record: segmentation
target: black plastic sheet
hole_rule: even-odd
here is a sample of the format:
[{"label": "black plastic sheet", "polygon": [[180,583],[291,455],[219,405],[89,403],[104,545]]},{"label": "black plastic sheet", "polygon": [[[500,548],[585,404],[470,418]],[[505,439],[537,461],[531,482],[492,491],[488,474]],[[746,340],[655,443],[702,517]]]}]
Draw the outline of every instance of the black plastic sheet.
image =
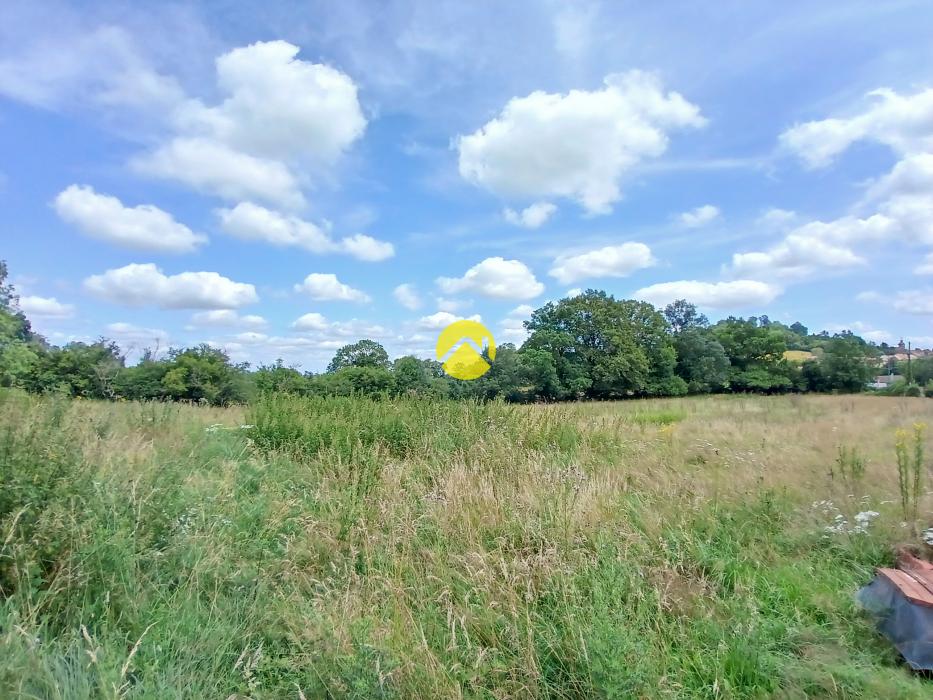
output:
[{"label": "black plastic sheet", "polygon": [[907,599],[894,583],[884,576],[878,575],[873,581],[861,589],[856,596],[857,601],[874,619],[879,630],[894,646],[914,670],[933,671],[933,607],[913,603]]}]

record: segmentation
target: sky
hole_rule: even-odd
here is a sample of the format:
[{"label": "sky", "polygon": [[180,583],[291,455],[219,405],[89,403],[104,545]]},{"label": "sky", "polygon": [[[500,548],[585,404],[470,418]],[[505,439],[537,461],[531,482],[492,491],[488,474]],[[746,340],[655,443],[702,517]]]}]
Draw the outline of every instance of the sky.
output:
[{"label": "sky", "polygon": [[933,346],[933,6],[923,1],[723,2],[362,2],[56,2],[4,0],[0,12],[0,248],[33,327],[54,343],[112,337],[134,358],[143,349],[210,343],[255,366],[280,358],[307,371],[320,371],[339,346],[366,337],[383,343],[391,355],[432,356],[438,332],[458,317],[482,320],[499,343],[523,341],[523,322],[539,305],[591,288],[660,305],[686,297],[713,320],[732,315],[759,315],[832,332],[849,329],[872,341]]}]

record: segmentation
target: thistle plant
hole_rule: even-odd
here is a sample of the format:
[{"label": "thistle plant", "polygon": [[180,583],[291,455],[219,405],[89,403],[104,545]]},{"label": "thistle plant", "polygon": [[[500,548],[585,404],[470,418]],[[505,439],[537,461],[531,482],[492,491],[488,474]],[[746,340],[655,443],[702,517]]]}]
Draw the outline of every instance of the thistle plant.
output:
[{"label": "thistle plant", "polygon": [[902,429],[897,430],[895,436],[895,446],[902,511],[905,521],[914,523],[918,517],[919,501],[921,493],[924,458],[924,446],[923,441],[926,425],[922,423],[915,423],[912,432]]}]

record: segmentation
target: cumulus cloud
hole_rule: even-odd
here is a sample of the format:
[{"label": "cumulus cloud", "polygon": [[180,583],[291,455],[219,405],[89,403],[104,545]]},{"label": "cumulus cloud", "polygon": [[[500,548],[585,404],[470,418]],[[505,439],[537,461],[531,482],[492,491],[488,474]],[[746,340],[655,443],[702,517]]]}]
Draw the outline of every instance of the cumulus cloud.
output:
[{"label": "cumulus cloud", "polygon": [[342,238],[339,244],[339,249],[363,261],[375,262],[384,260],[394,256],[395,252],[393,245],[389,242],[381,241],[364,234],[355,234],[350,236]]},{"label": "cumulus cloud", "polygon": [[291,325],[293,329],[302,331],[317,330],[325,330],[328,326],[328,320],[320,313],[311,312],[303,315],[294,321]]},{"label": "cumulus cloud", "polygon": [[185,272],[174,275],[165,275],[154,263],[141,264],[131,264],[88,277],[84,282],[84,289],[98,297],[116,303],[131,306],[153,305],[167,309],[233,309],[258,301],[254,285],[233,281],[215,272]]},{"label": "cumulus cloud", "polygon": [[379,261],[394,256],[394,245],[362,234],[357,234],[335,241],[327,231],[310,222],[305,221],[295,216],[281,214],[250,202],[241,202],[231,209],[218,209],[217,213],[224,231],[243,240],[260,241],[281,247],[299,247],[315,254],[344,253],[365,261]]},{"label": "cumulus cloud", "polygon": [[498,335],[502,342],[511,342],[520,346],[527,338],[529,334],[527,330],[524,326],[524,321],[530,317],[534,310],[532,306],[527,304],[523,304],[512,309],[500,323],[500,331]]},{"label": "cumulus cloud", "polygon": [[122,345],[148,345],[154,343],[160,345],[168,344],[169,335],[165,330],[138,326],[127,322],[115,322],[107,325],[105,329],[108,336]]},{"label": "cumulus cloud", "polygon": [[416,310],[421,307],[422,303],[421,299],[417,292],[416,288],[411,283],[405,283],[397,286],[393,291],[393,295],[398,303],[407,309],[412,310]]},{"label": "cumulus cloud", "polygon": [[639,71],[608,75],[601,90],[573,90],[564,95],[536,91],[525,97],[513,97],[497,117],[472,134],[458,137],[459,173],[472,183],[503,197],[528,198],[566,197],[577,201],[591,214],[607,213],[621,196],[620,185],[623,175],[644,159],[661,156],[668,147],[668,132],[676,129],[701,127],[706,124],[697,107],[675,92],[665,93],[658,77]]},{"label": "cumulus cloud", "polygon": [[185,99],[174,111],[175,136],[154,151],[135,158],[133,164],[138,171],[184,183],[194,189],[229,199],[257,199],[289,208],[302,207],[305,201],[291,166],[298,164],[320,171],[334,164],[341,154],[364,133],[366,125],[353,80],[333,67],[297,59],[298,47],[283,41],[268,41],[234,49],[216,58],[217,84],[225,99],[213,106],[196,99]]},{"label": "cumulus cloud", "polygon": [[440,311],[434,314],[422,317],[417,321],[417,327],[424,330],[439,330],[444,328],[456,321],[465,319],[478,322],[482,322],[481,316],[477,314],[467,317],[458,316],[448,312]]},{"label": "cumulus cloud", "polygon": [[897,163],[889,173],[882,177],[869,188],[866,199],[871,203],[876,203],[880,212],[897,223],[901,233],[907,240],[933,245],[933,153],[919,153],[907,156]]},{"label": "cumulus cloud", "polygon": [[231,309],[217,309],[193,314],[188,329],[207,327],[229,327],[233,328],[244,327],[257,328],[267,326],[267,321],[260,315],[241,315]]},{"label": "cumulus cloud", "polygon": [[57,195],[52,206],[63,220],[75,226],[90,237],[133,249],[175,253],[191,252],[208,241],[205,236],[195,233],[186,226],[178,222],[168,213],[152,205],[124,206],[118,198],[97,193],[92,187],[73,184]]},{"label": "cumulus cloud", "polygon": [[713,283],[686,280],[655,284],[641,289],[634,293],[634,297],[648,302],[660,308],[678,299],[685,299],[699,306],[709,308],[739,308],[766,305],[775,299],[782,292],[779,287],[761,281],[749,280],[740,280]]},{"label": "cumulus cloud", "polygon": [[277,40],[236,48],[218,57],[216,63],[218,87],[227,95],[217,106],[207,106],[196,100],[189,101],[176,117],[181,129],[213,138],[239,150],[259,156],[276,159],[286,159],[299,155],[325,165],[335,162],[342,152],[363,134],[366,124],[357,96],[357,87],[349,76],[328,65],[310,63],[297,58],[300,48],[285,41]]},{"label": "cumulus cloud", "polygon": [[472,301],[442,297],[436,297],[435,299],[438,310],[451,312],[455,312],[461,309],[466,308],[472,305]]},{"label": "cumulus cloud", "polygon": [[920,315],[933,315],[933,289],[927,289],[921,290],[910,290],[898,292],[893,299],[893,307],[898,311],[911,314]]},{"label": "cumulus cloud", "polygon": [[75,309],[74,305],[60,302],[54,297],[45,297],[28,295],[19,297],[18,304],[19,309],[29,317],[38,317],[62,319],[74,317]]},{"label": "cumulus cloud", "polygon": [[280,162],[257,157],[235,150],[224,144],[204,138],[178,138],[150,153],[138,156],[131,160],[131,166],[136,172],[160,178],[176,180],[200,192],[232,200],[256,198],[288,208],[300,208],[306,204],[297,180],[287,166]]},{"label": "cumulus cloud", "polygon": [[770,208],[762,213],[755,221],[756,226],[771,229],[779,229],[784,227],[795,220],[797,215],[796,212],[779,208]]},{"label": "cumulus cloud", "polygon": [[933,275],[933,253],[929,253],[919,265],[914,268],[914,273],[918,275]]},{"label": "cumulus cloud", "polygon": [[873,91],[867,96],[873,100],[869,107],[860,113],[846,118],[831,118],[798,124],[784,132],[780,138],[781,144],[802,159],[807,166],[813,168],[825,167],[850,146],[859,140],[871,140],[887,145],[899,154],[933,151],[933,89],[927,89],[905,97],[887,88]]},{"label": "cumulus cloud", "polygon": [[504,219],[511,224],[531,229],[540,228],[557,210],[557,206],[549,202],[542,201],[534,203],[519,212],[510,208],[506,208],[503,212]]},{"label": "cumulus cloud", "polygon": [[887,216],[876,214],[864,219],[848,216],[827,222],[815,221],[809,222],[792,230],[782,241],[767,250],[733,254],[730,271],[733,276],[763,276],[784,279],[802,279],[827,269],[843,269],[866,264],[865,260],[851,249],[853,244],[869,241],[884,241],[897,231],[897,223]]},{"label": "cumulus cloud", "polygon": [[329,273],[310,273],[302,283],[294,286],[295,291],[306,293],[314,300],[323,301],[336,301],[367,302],[371,300],[368,294],[340,282],[335,274]]},{"label": "cumulus cloud", "polygon": [[853,332],[868,341],[879,344],[883,342],[896,342],[893,335],[889,332],[885,330],[879,330],[867,323],[860,321],[854,321],[848,324],[829,324],[824,329],[832,333],[843,333],[849,331]]},{"label": "cumulus cloud", "polygon": [[699,207],[691,211],[681,213],[677,218],[680,224],[688,228],[698,228],[706,225],[720,217],[720,210],[715,206],[707,204]]},{"label": "cumulus cloud", "polygon": [[525,300],[534,298],[543,292],[544,287],[525,264],[517,260],[506,260],[500,257],[490,257],[472,267],[460,278],[439,277],[436,281],[442,292],[449,294],[465,292],[496,299],[510,299]]},{"label": "cumulus cloud", "polygon": [[291,324],[291,328],[297,332],[312,334],[319,342],[330,339],[336,343],[335,347],[340,347],[350,338],[385,338],[391,335],[390,331],[382,326],[357,319],[352,319],[348,321],[330,321],[320,313],[313,312],[302,315]]},{"label": "cumulus cloud", "polygon": [[[862,220],[847,216],[829,224],[809,224],[833,228],[824,238],[824,242],[838,250],[826,252],[823,256],[843,267],[863,261],[853,250],[844,250],[859,240],[892,240],[933,245],[933,88],[903,96],[887,88],[871,92],[872,102],[865,110],[845,118],[833,118],[797,125],[784,133],[781,140],[785,147],[797,154],[809,167],[824,167],[856,141],[866,140],[884,144],[902,158],[892,169],[869,186],[858,210],[875,212]],[[753,261],[767,264],[767,259]]]},{"label": "cumulus cloud", "polygon": [[653,266],[656,262],[648,246],[638,242],[629,242],[616,246],[608,246],[577,255],[558,257],[548,273],[563,283],[571,283],[581,279],[605,277],[624,277],[636,270]]}]

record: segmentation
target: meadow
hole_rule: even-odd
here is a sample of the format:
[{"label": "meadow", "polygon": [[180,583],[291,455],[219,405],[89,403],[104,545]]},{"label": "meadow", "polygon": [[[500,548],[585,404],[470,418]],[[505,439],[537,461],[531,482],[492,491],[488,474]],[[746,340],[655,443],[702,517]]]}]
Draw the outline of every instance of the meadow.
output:
[{"label": "meadow", "polygon": [[[270,396],[249,407],[217,408],[164,403],[105,402],[43,398],[11,392],[0,395],[0,695],[7,698],[869,698],[929,698],[932,681],[911,674],[856,606],[852,595],[931,521],[930,458],[918,493],[917,522],[905,522],[895,446],[916,423],[933,424],[933,400],[866,396],[738,396],[525,406],[461,401]],[[928,431],[907,451],[932,453]]]}]

